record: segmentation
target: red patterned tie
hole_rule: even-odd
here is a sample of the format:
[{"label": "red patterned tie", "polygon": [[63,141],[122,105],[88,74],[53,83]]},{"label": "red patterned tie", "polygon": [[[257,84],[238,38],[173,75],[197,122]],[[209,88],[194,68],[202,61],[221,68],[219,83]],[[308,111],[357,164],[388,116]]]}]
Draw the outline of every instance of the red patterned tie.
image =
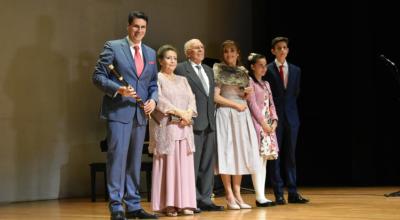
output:
[{"label": "red patterned tie", "polygon": [[279,67],[279,74],[283,83],[283,84],[285,88],[284,74],[283,67],[285,66],[281,65]]},{"label": "red patterned tie", "polygon": [[137,72],[138,77],[140,77],[140,76],[142,73],[144,65],[143,60],[140,53],[139,48],[139,46],[135,45],[134,47],[135,51],[134,60]]}]

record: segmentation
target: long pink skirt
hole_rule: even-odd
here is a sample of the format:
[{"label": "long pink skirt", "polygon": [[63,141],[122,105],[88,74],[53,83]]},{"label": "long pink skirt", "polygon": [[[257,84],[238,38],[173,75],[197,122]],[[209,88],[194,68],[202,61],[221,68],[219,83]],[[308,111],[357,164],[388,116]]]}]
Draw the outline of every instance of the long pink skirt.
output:
[{"label": "long pink skirt", "polygon": [[152,185],[152,194],[151,199],[153,211],[162,211],[167,207],[174,207],[182,209],[193,209],[197,207],[196,200],[196,192],[194,168],[194,164],[193,153],[188,151],[189,147],[186,140],[180,140],[175,142],[175,147],[172,153],[168,155],[155,155],[153,158]]}]

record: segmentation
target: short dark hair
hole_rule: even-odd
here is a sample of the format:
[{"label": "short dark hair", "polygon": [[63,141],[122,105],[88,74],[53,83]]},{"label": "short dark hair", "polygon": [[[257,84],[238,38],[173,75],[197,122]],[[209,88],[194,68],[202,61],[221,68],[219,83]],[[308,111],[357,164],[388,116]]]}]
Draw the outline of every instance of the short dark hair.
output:
[{"label": "short dark hair", "polygon": [[168,51],[174,51],[176,54],[177,52],[176,48],[171,45],[166,44],[166,45],[161,46],[157,51],[157,58],[159,59],[163,59],[165,57],[165,53]]},{"label": "short dark hair", "polygon": [[133,20],[138,18],[140,19],[144,19],[148,24],[148,17],[144,12],[138,11],[133,11],[129,13],[128,18],[128,24],[131,25]]},{"label": "short dark hair", "polygon": [[272,40],[271,44],[271,48],[274,48],[277,43],[282,42],[286,42],[287,46],[289,43],[289,39],[286,37],[276,37]]}]

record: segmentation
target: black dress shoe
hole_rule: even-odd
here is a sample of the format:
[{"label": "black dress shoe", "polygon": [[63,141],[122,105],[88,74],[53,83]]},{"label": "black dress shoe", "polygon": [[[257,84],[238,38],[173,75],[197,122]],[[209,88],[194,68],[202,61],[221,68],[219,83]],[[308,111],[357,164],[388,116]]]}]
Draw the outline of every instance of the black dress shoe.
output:
[{"label": "black dress shoe", "polygon": [[275,202],[269,201],[268,201],[264,203],[259,203],[256,199],[256,206],[259,207],[267,207],[274,206],[277,204]]},{"label": "black dress shoe", "polygon": [[125,216],[123,211],[115,211],[117,212],[112,212],[111,215],[110,220],[126,220]]},{"label": "black dress shoe", "polygon": [[222,211],[224,210],[224,206],[218,206],[212,203],[210,204],[206,204],[198,205],[198,207],[199,207],[201,211]]},{"label": "black dress shoe", "polygon": [[288,198],[288,202],[290,203],[294,203],[303,204],[310,202],[309,201],[308,199],[304,198],[299,194],[289,194]]},{"label": "black dress shoe", "polygon": [[201,213],[201,209],[199,208],[197,208],[192,211],[195,213]]},{"label": "black dress shoe", "polygon": [[158,216],[156,215],[151,214],[146,212],[142,209],[138,209],[140,210],[136,210],[131,212],[127,212],[126,214],[126,218],[131,219],[158,219]]},{"label": "black dress shoe", "polygon": [[276,203],[278,205],[282,205],[286,204],[286,201],[283,196],[276,196],[275,204]]}]

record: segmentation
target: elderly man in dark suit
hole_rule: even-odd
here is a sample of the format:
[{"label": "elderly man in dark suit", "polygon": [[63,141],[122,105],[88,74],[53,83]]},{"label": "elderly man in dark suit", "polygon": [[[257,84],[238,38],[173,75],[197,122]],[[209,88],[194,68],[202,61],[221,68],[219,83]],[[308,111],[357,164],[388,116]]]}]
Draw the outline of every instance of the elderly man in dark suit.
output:
[{"label": "elderly man in dark suit", "polygon": [[213,186],[214,156],[216,152],[215,135],[215,117],[214,113],[215,109],[214,104],[214,75],[213,71],[209,66],[202,64],[205,52],[204,46],[200,40],[196,39],[191,39],[185,43],[184,50],[188,60],[178,64],[175,73],[186,77],[196,98],[196,104],[198,115],[194,120],[193,130],[194,130],[195,147],[196,147],[194,156],[196,184],[196,196],[198,209],[197,212],[201,211],[222,211],[225,207],[216,205],[211,201],[211,197]]},{"label": "elderly man in dark suit", "polygon": [[[146,116],[154,110],[158,96],[156,56],[153,49],[141,42],[146,32],[148,17],[142,12],[134,11],[129,14],[127,30],[129,35],[122,39],[110,41],[106,43],[95,68],[93,79],[94,84],[105,93],[101,109],[101,117],[107,120],[107,139],[109,148],[107,154],[107,184],[110,201],[109,206],[111,214],[111,220],[125,220],[126,218],[153,219],[158,217],[148,213],[141,208],[139,191],[142,150],[146,131],[147,120]],[[111,74],[107,67],[112,63],[116,71],[131,85],[123,86],[115,76]],[[136,100],[139,96],[144,101],[144,107]],[[125,213],[123,203],[125,203],[126,211]]]}]

